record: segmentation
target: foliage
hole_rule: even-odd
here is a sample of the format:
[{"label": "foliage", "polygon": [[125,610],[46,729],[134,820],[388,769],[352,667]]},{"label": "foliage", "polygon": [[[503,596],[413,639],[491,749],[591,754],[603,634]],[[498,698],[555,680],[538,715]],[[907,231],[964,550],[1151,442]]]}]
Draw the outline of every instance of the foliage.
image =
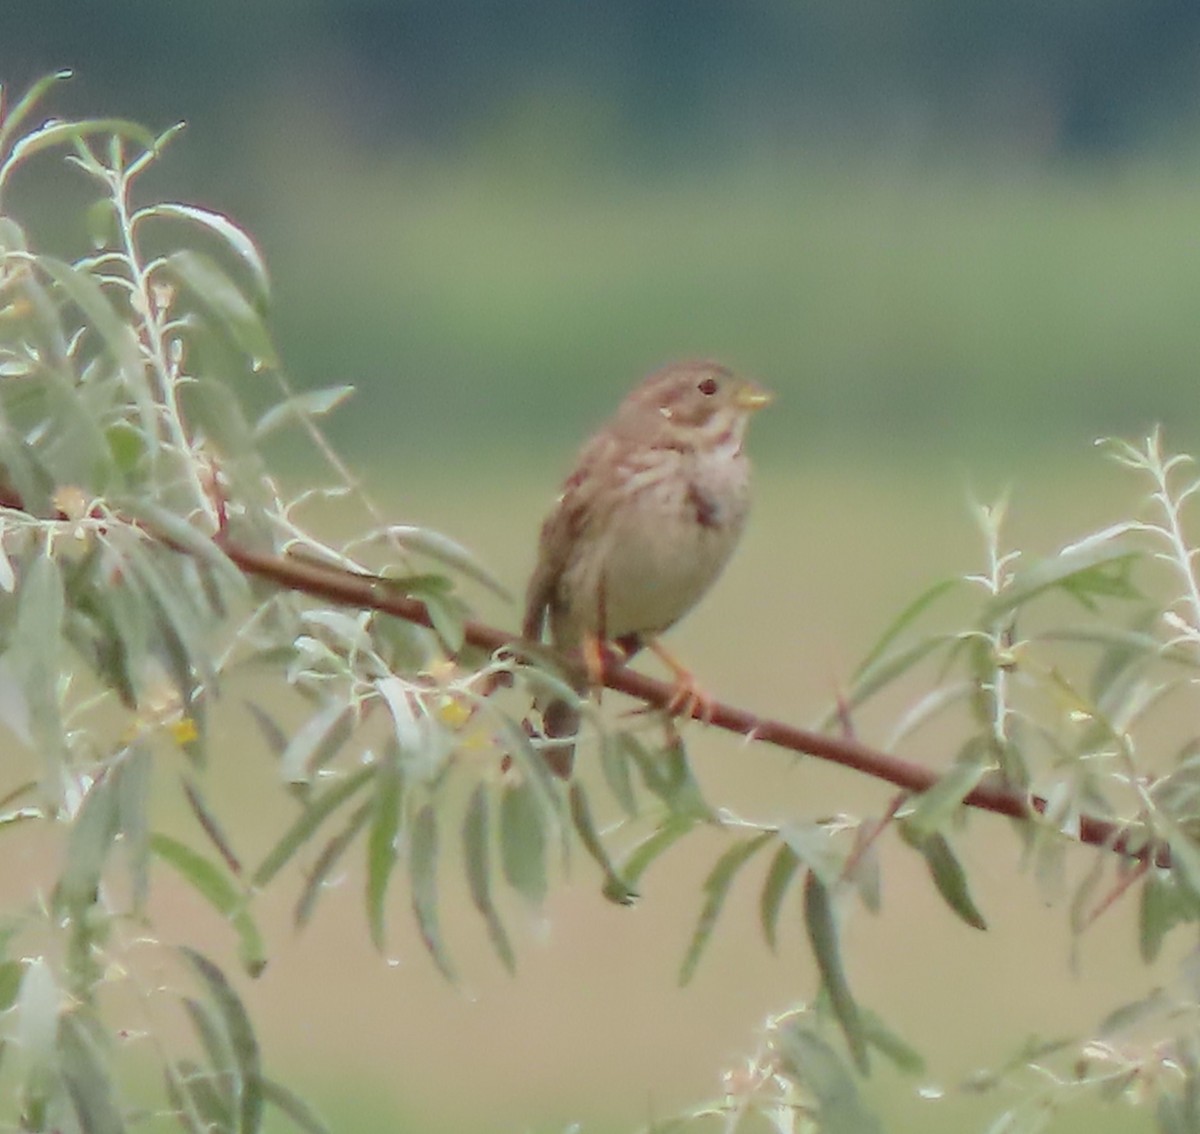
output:
[{"label": "foliage", "polygon": [[[1069,857],[1094,856],[1065,906],[1080,935],[1116,901],[1139,895],[1141,954],[1153,962],[1170,932],[1200,916],[1195,736],[1186,728],[1200,653],[1200,587],[1183,514],[1198,485],[1153,435],[1142,445],[1113,444],[1112,456],[1148,483],[1148,514],[1084,537],[1028,567],[1002,543],[1002,506],[979,509],[986,559],[979,574],[937,584],[899,614],[827,720],[829,758],[849,753],[859,707],[903,681],[929,680],[884,745],[899,750],[936,720],[953,722],[961,739],[948,772],[878,816],[747,818],[706,797],[674,725],[651,717],[616,728],[589,702],[582,741],[598,749],[599,774],[562,783],[548,771],[526,711],[537,695],[572,696],[543,652],[472,623],[456,582],[498,584],[464,550],[437,533],[387,523],[357,487],[315,424],[347,391],[290,392],[264,319],[270,279],[253,242],[225,216],[182,203],[135,204],[138,178],[172,140],[119,120],[29,123],[52,78],[0,115],[0,715],[10,741],[0,816],[5,839],[45,840],[57,850],[48,899],[8,912],[0,936],[0,1004],[9,1009],[0,1064],[12,1110],[3,1120],[20,1129],[121,1131],[146,1114],[169,1114],[189,1130],[258,1131],[270,1106],[305,1131],[324,1129],[307,1105],[270,1077],[238,986],[261,971],[269,950],[254,918],[257,897],[304,863],[295,923],[315,917],[326,882],[354,854],[363,880],[363,914],[375,945],[387,949],[389,896],[402,883],[429,954],[449,981],[459,970],[440,915],[451,868],[497,958],[511,971],[520,962],[505,923],[513,904],[538,906],[580,849],[599,864],[608,900],[633,903],[643,875],[669,850],[704,831],[724,843],[706,878],[679,977],[686,984],[701,962],[730,895],[758,864],[758,929],[771,949],[789,902],[801,909],[819,985],[810,1003],[780,1012],[722,1100],[676,1119],[669,1129],[717,1118],[728,1131],[760,1118],[779,1130],[881,1131],[861,1087],[877,1056],[915,1074],[922,1059],[858,999],[839,941],[854,906],[877,912],[882,892],[880,841],[894,832],[928,867],[933,887],[968,928],[986,927],[956,849],[973,807],[1015,815],[1022,858],[1055,901],[1066,887]],[[1195,1127],[1200,1037],[1192,959],[1174,987],[1113,1011],[1092,1036],[1030,1046],[970,1088],[1036,1080],[993,1130],[1030,1131],[1080,1093],[1150,1105],[1166,1134]],[[292,694],[295,722],[245,696],[295,814],[252,864],[240,850],[246,833],[218,813],[205,791],[218,693],[253,676]],[[54,148],[95,190],[92,251],[70,262],[36,251],[4,207],[3,192],[31,156]],[[149,896],[168,874],[192,889],[228,929],[242,974],[232,974],[151,918]],[[271,444],[298,429],[331,471],[333,485],[285,498],[271,473]],[[322,499],[359,509],[362,530],[338,546],[309,531],[306,508]],[[125,1064],[156,1067],[163,1094],[146,1101],[126,1087]],[[162,820],[161,800],[179,800],[199,835]],[[113,987],[132,995],[137,1025],[116,1021]],[[1163,759],[1163,719],[1176,726],[1174,758]]]}]

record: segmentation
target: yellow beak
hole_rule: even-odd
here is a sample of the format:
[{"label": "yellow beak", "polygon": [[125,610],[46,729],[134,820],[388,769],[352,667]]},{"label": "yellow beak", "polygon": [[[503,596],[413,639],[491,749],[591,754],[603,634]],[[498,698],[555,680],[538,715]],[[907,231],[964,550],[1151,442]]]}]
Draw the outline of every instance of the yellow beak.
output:
[{"label": "yellow beak", "polygon": [[755,411],[768,405],[773,399],[773,394],[756,385],[748,384],[737,391],[735,398],[735,404],[741,409],[748,411]]}]

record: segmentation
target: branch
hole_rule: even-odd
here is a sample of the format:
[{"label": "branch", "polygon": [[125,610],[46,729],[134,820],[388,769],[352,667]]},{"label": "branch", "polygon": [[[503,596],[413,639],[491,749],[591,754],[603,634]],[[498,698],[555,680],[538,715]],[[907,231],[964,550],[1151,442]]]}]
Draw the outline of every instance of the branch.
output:
[{"label": "branch", "polygon": [[[761,742],[838,764],[916,794],[935,786],[941,775],[927,766],[874,749],[855,740],[804,729],[779,720],[759,716],[727,702],[712,700],[692,705],[688,716],[755,742]],[[214,544],[247,575],[266,580],[280,587],[349,607],[375,610],[433,629],[433,623],[423,601],[398,593],[388,580],[309,562],[299,558],[257,551],[239,544],[223,530],[213,536]],[[1142,831],[1108,819],[1085,815],[1079,818],[1078,841],[1167,869],[1172,862],[1169,847],[1160,840],[1146,840]],[[1026,821],[1047,810],[1044,797],[1019,792],[995,776],[982,782],[963,798],[970,807]],[[615,651],[607,651],[604,668],[604,686],[665,711],[676,695],[675,685],[628,668]],[[489,652],[520,644],[520,639],[505,630],[474,620],[464,621],[464,642]],[[147,534],[183,555],[189,550],[149,524],[140,525]],[[25,511],[19,496],[9,487],[0,485],[0,506]]]},{"label": "branch", "polygon": [[[835,763],[917,794],[935,786],[941,775],[930,767],[874,749],[857,741],[804,729],[776,719],[761,717],[735,705],[715,700],[692,706],[689,716],[746,738]],[[423,602],[394,592],[384,580],[246,549],[229,540],[217,539],[225,554],[248,574],[269,580],[280,586],[348,606],[378,610],[420,625],[433,626]],[[1139,833],[1111,820],[1085,815],[1079,821],[1079,841],[1143,861],[1153,860],[1155,866],[1170,867],[1169,849],[1162,843],[1145,843]],[[673,684],[628,668],[615,651],[609,651],[604,665],[604,686],[665,711],[677,692]],[[1016,791],[997,777],[981,783],[963,798],[968,806],[1025,821],[1046,810],[1045,798]],[[509,631],[469,619],[464,624],[465,642],[490,652],[520,642]]]}]

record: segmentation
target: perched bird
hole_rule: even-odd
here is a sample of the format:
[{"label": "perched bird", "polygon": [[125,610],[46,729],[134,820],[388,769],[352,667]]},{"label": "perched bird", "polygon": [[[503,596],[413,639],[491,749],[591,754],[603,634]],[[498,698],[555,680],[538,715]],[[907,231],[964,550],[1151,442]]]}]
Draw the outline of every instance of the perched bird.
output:
[{"label": "perched bird", "polygon": [[[548,623],[550,642],[561,651],[581,650],[585,666],[572,679],[580,692],[602,680],[600,643],[616,642],[628,657],[644,644],[656,650],[674,671],[679,686],[669,708],[690,713],[704,700],[690,674],[658,645],[656,639],[694,606],[718,576],[738,543],[748,514],[750,466],[742,445],[750,416],[771,399],[761,386],[710,360],[673,362],[647,376],[621,403],[614,417],[585,444],[541,530],[537,563],[528,587],[522,635],[539,642]],[[579,711],[563,701],[554,701],[542,713],[545,735],[564,740],[543,750],[552,768],[565,777],[570,774]]]}]

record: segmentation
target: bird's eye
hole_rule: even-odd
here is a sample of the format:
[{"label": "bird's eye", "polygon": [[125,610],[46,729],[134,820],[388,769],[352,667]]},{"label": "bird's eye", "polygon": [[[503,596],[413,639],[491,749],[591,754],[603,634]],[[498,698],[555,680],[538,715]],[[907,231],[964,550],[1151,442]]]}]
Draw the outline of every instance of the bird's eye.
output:
[{"label": "bird's eye", "polygon": [[700,382],[697,387],[700,392],[706,396],[710,396],[716,393],[718,386],[717,380],[711,377],[707,377]]}]

